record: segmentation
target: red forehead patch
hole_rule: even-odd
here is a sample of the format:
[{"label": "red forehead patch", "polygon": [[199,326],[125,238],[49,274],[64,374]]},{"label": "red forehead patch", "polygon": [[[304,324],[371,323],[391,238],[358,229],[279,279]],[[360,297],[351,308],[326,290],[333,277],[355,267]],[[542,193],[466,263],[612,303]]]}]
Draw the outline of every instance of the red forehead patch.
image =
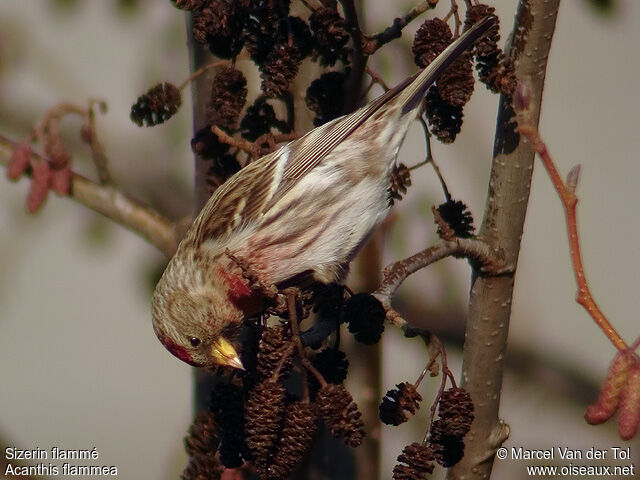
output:
[{"label": "red forehead patch", "polygon": [[165,347],[168,351],[181,360],[187,363],[192,366],[200,366],[198,363],[194,362],[191,356],[185,347],[178,345],[171,340],[167,337],[161,338],[161,342]]}]

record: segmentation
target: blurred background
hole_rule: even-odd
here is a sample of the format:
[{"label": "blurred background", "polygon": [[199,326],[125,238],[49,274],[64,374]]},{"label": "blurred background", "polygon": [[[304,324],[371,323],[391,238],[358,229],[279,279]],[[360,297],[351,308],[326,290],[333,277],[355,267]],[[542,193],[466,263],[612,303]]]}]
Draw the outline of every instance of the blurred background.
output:
[{"label": "blurred background", "polygon": [[[0,316],[0,438],[4,445],[22,448],[98,448],[101,465],[116,465],[121,478],[176,479],[187,461],[181,443],[191,417],[191,369],[166,353],[150,327],[150,293],[165,259],[144,241],[72,201],[51,195],[41,214],[25,214],[26,180],[13,185],[0,175]],[[96,120],[116,180],[125,191],[156,206],[174,219],[190,212],[192,198],[191,112],[187,93],[182,111],[165,125],[141,130],[128,119],[131,105],[147,88],[163,80],[179,83],[188,76],[184,15],[165,0],[3,0],[0,4],[0,132],[19,141],[48,108],[63,100],[82,104],[89,98],[104,99],[110,110]],[[640,68],[640,3],[620,0],[609,15],[593,6],[604,2],[562,2],[547,73],[540,129],[562,174],[578,163],[583,165],[579,187],[579,222],[586,270],[595,298],[628,344],[639,334],[637,288],[640,278],[640,219],[637,215],[640,137],[637,133],[640,96],[634,93]],[[516,283],[501,414],[512,430],[505,447],[544,448],[564,446],[579,449],[627,446],[618,438],[615,422],[592,428],[582,419],[615,353],[613,347],[576,302],[561,205],[544,171],[536,164]],[[486,196],[498,98],[478,83],[458,139],[450,147],[432,141],[435,157],[454,197],[466,201],[479,224]],[[470,271],[465,261],[445,260],[409,278],[397,297],[408,317],[427,325],[447,341],[450,367],[458,375]],[[385,265],[424,248],[437,240],[430,209],[444,198],[430,167],[416,170],[408,196],[399,204],[384,243]],[[416,378],[423,367],[424,349],[419,340],[407,340],[388,327],[384,342],[383,390]],[[387,478],[403,446],[423,437],[428,407],[440,381],[432,379],[422,383],[423,407],[407,425],[382,428],[383,478]],[[421,21],[416,19],[399,40],[382,48],[370,63],[392,85],[415,71],[409,45]],[[379,31],[417,2],[368,1],[365,5],[365,32]],[[93,176],[86,149],[77,138],[80,121],[67,120],[63,133],[79,155],[74,168]],[[416,123],[401,152],[401,161],[408,165],[420,162],[425,152],[421,127]],[[497,460],[493,479],[526,478],[525,461]],[[516,1],[496,2],[504,39],[509,34]],[[631,462],[640,465],[640,440],[631,441]]]}]

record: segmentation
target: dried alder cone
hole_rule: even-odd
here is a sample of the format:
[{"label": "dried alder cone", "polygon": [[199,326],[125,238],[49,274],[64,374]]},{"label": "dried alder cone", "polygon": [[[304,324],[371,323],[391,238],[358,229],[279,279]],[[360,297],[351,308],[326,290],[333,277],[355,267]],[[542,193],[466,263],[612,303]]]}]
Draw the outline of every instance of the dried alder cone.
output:
[{"label": "dried alder cone", "polygon": [[[443,73],[434,87],[430,89],[425,100],[425,111],[432,131],[438,139],[445,143],[453,142],[462,124],[462,109],[471,96],[473,91],[474,81],[469,54],[465,52],[447,69]],[[414,60],[418,66],[426,67],[452,42],[453,36],[448,24],[437,18],[425,21],[416,33],[413,45]]]},{"label": "dried alder cone", "polygon": [[410,170],[407,166],[401,163],[394,167],[392,174],[391,185],[388,191],[388,195],[390,204],[393,205],[396,200],[401,200],[406,192],[408,187],[412,185]]},{"label": "dried alder cone", "polygon": [[[437,211],[443,221],[452,229],[455,236],[462,238],[468,238],[472,236],[474,232],[473,219],[472,215],[467,206],[464,202],[457,200],[450,199],[437,207]],[[442,237],[444,237],[444,233],[439,225],[438,230],[438,234]]]},{"label": "dried alder cone", "polygon": [[[499,25],[497,24],[490,30],[487,35],[472,47],[471,53],[475,59],[480,80],[492,91],[496,93],[501,93],[508,96],[513,96],[517,84],[517,80],[515,76],[515,68],[512,61],[508,59],[498,46],[500,37],[499,32]],[[484,4],[478,4],[468,9],[466,13],[465,24],[465,29],[469,28],[485,16],[494,14],[495,9]]]},{"label": "dried alder cone", "polygon": [[281,96],[287,91],[290,84],[297,74],[301,59],[298,49],[295,46],[284,43],[276,46],[267,56],[261,66],[262,89],[267,97],[277,97]]},{"label": "dried alder cone", "polygon": [[434,454],[429,446],[425,444],[414,443],[405,447],[402,453],[397,459],[399,463],[393,468],[393,480],[420,480],[424,479],[433,472],[435,466],[434,462],[435,458]]},{"label": "dried alder cone", "polygon": [[278,443],[279,432],[284,419],[285,407],[284,401],[286,392],[284,385],[279,382],[266,380],[258,384],[251,393],[246,408],[246,415],[245,432],[248,445],[254,458],[254,462],[259,472],[266,472],[273,459],[272,456]]},{"label": "dried alder cone", "polygon": [[306,402],[297,402],[287,407],[285,415],[285,419],[277,451],[279,451],[265,478],[282,479],[288,478],[293,469],[301,460],[312,440],[316,430],[316,424],[317,412],[314,405]]},{"label": "dried alder cone", "polygon": [[462,388],[454,387],[443,392],[438,403],[438,418],[431,426],[429,439],[422,444],[414,443],[406,447],[398,458],[398,463],[393,469],[394,480],[405,480],[423,479],[434,470],[434,461],[447,468],[452,466],[459,462],[464,452],[464,445],[463,438],[469,432],[473,418],[473,404],[469,394]]},{"label": "dried alder cone", "polygon": [[189,461],[182,475],[182,480],[199,480],[205,478],[217,478],[221,474],[223,469],[216,455],[219,442],[217,429],[212,413],[207,411],[203,411],[198,414],[189,430],[188,436],[184,438],[185,449],[189,457]]},{"label": "dried alder cone", "polygon": [[[425,106],[425,113],[433,134],[444,143],[450,143],[454,141],[461,128],[463,116],[463,108],[473,93],[475,80],[473,76],[471,59],[475,59],[480,80],[492,91],[510,96],[514,93],[517,82],[513,63],[506,57],[498,46],[499,37],[499,24],[497,20],[495,24],[469,51],[463,54],[444,72],[426,97]],[[417,31],[413,44],[414,61],[418,66],[425,67],[453,41],[453,35],[449,26],[445,21],[437,18],[426,20]],[[495,9],[484,4],[478,4],[466,9],[465,31],[488,15],[494,15]]]},{"label": "dried alder cone", "polygon": [[223,129],[234,130],[237,126],[240,113],[246,101],[247,93],[247,83],[243,73],[230,65],[219,70],[213,80],[212,85],[210,99],[206,111],[207,122],[212,125],[217,125]]},{"label": "dried alder cone", "polygon": [[341,317],[344,322],[348,324],[348,328],[358,342],[369,345],[373,345],[379,341],[384,330],[384,322],[386,314],[385,310],[381,302],[375,296],[368,294],[362,293],[353,296],[346,301],[341,312]]},{"label": "dried alder cone", "polygon": [[431,426],[429,441],[437,462],[444,467],[451,467],[462,459],[464,452],[464,437],[469,431],[474,418],[473,411],[474,407],[468,392],[461,388],[454,388],[444,391],[438,405],[438,419]]},{"label": "dried alder cone", "polygon": [[389,390],[385,395],[379,407],[379,415],[382,422],[386,424],[396,426],[402,424],[408,420],[407,412],[413,415],[419,409],[419,405],[422,400],[421,396],[417,391],[415,386],[406,382],[396,385],[396,389]]},{"label": "dried alder cone", "polygon": [[156,85],[140,96],[132,107],[130,115],[131,120],[139,126],[144,125],[148,127],[154,126],[163,123],[173,116],[178,110],[181,105],[182,101],[180,92],[176,86],[168,82],[164,82]]},{"label": "dried alder cone", "polygon": [[333,435],[344,440],[346,444],[352,447],[356,447],[360,445],[365,433],[363,429],[364,425],[361,419],[361,415],[350,393],[341,385],[327,384],[320,389],[316,397],[316,401],[321,415]]},{"label": "dried alder cone", "polygon": [[210,409],[218,429],[220,442],[219,449],[219,457],[221,464],[228,468],[235,468],[241,466],[244,461],[251,458],[245,435],[245,393],[241,387],[231,383],[219,382],[212,392]]},{"label": "dried alder cone", "polygon": [[345,97],[344,86],[348,76],[344,73],[331,71],[323,74],[311,83],[306,92],[306,101],[307,107],[315,113],[314,126],[319,126],[338,117],[342,114],[342,107]]},{"label": "dried alder cone", "polygon": [[[263,480],[285,480],[301,460],[312,440],[321,414],[331,432],[352,447],[360,445],[364,433],[358,410],[350,395],[342,385],[326,384],[322,374],[315,373],[323,385],[312,402],[307,385],[302,386],[303,398],[299,399],[285,388],[285,379],[289,385],[294,365],[301,369],[312,368],[307,365],[307,351],[300,357],[300,350],[291,350],[292,336],[285,325],[264,328],[254,340],[258,347],[252,353],[256,361],[247,361],[248,368],[237,375],[232,382],[221,381],[213,389],[210,411],[201,413],[195,420],[185,440],[185,448],[191,459],[182,477],[188,480],[216,478],[223,466],[229,469],[253,469]],[[342,352],[326,349],[318,355],[326,375],[337,383],[347,375]],[[305,319],[311,309],[300,308],[301,319]]]}]

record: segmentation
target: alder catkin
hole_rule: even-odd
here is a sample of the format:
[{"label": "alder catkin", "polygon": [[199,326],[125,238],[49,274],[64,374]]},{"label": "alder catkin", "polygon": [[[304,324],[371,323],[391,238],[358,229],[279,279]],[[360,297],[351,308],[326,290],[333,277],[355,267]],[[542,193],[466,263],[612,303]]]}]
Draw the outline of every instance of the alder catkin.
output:
[{"label": "alder catkin", "polygon": [[610,366],[606,377],[601,387],[597,400],[587,408],[585,415],[586,421],[592,425],[603,423],[613,416],[617,410],[620,402],[620,397],[624,388],[627,383],[627,378],[634,364],[633,356],[628,352],[620,352],[614,358]]}]

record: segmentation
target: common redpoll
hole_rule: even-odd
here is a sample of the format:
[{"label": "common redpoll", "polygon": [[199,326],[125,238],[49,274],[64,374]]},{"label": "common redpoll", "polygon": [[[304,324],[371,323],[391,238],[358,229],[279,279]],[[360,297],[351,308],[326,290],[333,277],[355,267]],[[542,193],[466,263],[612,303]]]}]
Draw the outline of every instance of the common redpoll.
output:
[{"label": "common redpoll", "polygon": [[243,368],[235,344],[243,319],[264,310],[264,297],[252,288],[245,272],[247,268],[261,285],[302,285],[304,281],[337,282],[344,280],[351,261],[373,231],[388,214],[390,206],[388,191],[398,151],[411,123],[419,113],[427,90],[450,64],[496,23],[496,17],[489,16],[464,33],[423,70],[358,110],[312,130],[304,136],[248,165],[219,187],[206,204],[186,234],[156,287],[153,297],[153,325],[158,338],[172,354],[191,365],[211,367],[221,365]]}]

